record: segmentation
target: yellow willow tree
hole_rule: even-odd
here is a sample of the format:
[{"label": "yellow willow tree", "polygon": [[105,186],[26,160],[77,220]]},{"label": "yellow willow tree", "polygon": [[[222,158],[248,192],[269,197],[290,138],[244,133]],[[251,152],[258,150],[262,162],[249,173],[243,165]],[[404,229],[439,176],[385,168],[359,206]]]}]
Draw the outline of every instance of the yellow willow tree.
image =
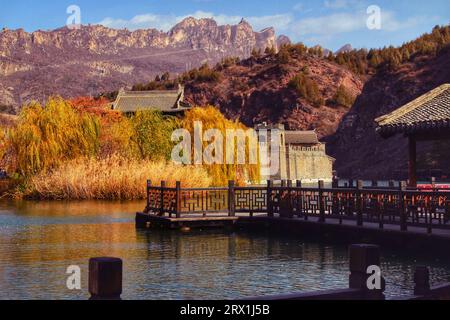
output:
[{"label": "yellow willow tree", "polygon": [[[182,127],[189,131],[193,140],[195,136],[195,123],[201,123],[202,128],[202,132],[206,132],[211,129],[220,131],[223,138],[223,154],[219,157],[223,159],[220,164],[202,164],[207,170],[211,177],[215,186],[226,186],[229,180],[235,180],[239,185],[243,185],[248,182],[260,182],[260,163],[258,155],[256,155],[256,161],[252,164],[250,161],[250,143],[254,149],[256,141],[251,141],[251,139],[245,139],[245,164],[239,164],[238,143],[236,136],[230,141],[227,137],[229,131],[238,131],[245,132],[249,129],[238,121],[233,121],[226,119],[224,115],[216,108],[212,106],[208,106],[203,108],[197,107],[188,111],[182,121]],[[231,164],[227,157],[227,149],[231,146],[235,162]],[[211,141],[206,141],[202,138],[202,151],[211,146]],[[193,151],[195,147],[195,141],[192,140]]]},{"label": "yellow willow tree", "polygon": [[74,110],[70,104],[61,98],[55,97],[49,99],[44,107],[35,102],[24,107],[21,112],[16,127],[10,130],[6,136],[8,147],[13,154],[14,162],[9,164],[8,169],[15,171],[24,176],[29,176],[58,166],[64,162],[82,156],[94,156],[98,150],[100,125],[97,117],[87,114],[81,114]]}]

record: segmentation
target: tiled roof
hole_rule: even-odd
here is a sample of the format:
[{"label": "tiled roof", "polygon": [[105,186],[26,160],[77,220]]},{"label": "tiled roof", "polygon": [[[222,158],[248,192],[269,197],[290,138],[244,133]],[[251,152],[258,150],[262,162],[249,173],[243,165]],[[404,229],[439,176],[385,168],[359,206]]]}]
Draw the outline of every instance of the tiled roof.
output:
[{"label": "tiled roof", "polygon": [[113,105],[113,109],[126,113],[129,112],[135,112],[139,110],[156,109],[166,113],[175,113],[184,111],[190,108],[188,105],[182,101],[183,94],[180,90],[152,91],[123,91],[122,89]]},{"label": "tiled roof", "polygon": [[408,133],[436,131],[450,129],[450,84],[444,84],[391,113],[376,119],[378,125],[377,130],[381,135],[388,136],[398,133]]},{"label": "tiled roof", "polygon": [[316,132],[314,131],[286,131],[285,134],[285,140],[286,144],[318,144],[320,143]]}]

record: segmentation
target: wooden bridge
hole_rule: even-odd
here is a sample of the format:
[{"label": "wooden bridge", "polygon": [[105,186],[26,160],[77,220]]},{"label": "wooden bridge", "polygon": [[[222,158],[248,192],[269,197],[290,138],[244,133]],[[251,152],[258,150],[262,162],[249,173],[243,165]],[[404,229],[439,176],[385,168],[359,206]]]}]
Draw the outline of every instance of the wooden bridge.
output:
[{"label": "wooden bridge", "polygon": [[179,182],[173,187],[167,187],[165,181],[159,186],[153,186],[149,180],[147,187],[147,205],[143,213],[137,213],[137,224],[141,226],[159,226],[171,228],[191,227],[215,227],[233,224],[242,219],[246,221],[266,218],[272,221],[279,219],[290,219],[329,224],[362,226],[381,229],[394,229],[402,231],[418,231],[419,229],[428,234],[435,233],[450,236],[450,191],[436,188],[428,190],[407,189],[404,182],[397,188],[363,188],[360,180],[355,188],[325,188],[321,181],[317,188],[303,187],[300,182],[284,181],[277,187],[269,180],[266,186],[256,186],[238,187],[232,180],[227,188],[183,188]]}]

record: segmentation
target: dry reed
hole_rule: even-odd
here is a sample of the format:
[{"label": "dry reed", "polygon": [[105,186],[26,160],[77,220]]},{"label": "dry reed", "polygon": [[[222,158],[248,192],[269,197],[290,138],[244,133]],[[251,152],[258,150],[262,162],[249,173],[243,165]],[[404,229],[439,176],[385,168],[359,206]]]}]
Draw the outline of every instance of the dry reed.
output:
[{"label": "dry reed", "polygon": [[27,198],[51,200],[89,200],[93,199],[104,200],[131,200],[146,199],[146,181],[151,180],[157,185],[163,180],[167,181],[169,186],[174,186],[176,181],[181,181],[183,187],[205,187],[210,186],[212,182],[206,171],[200,167],[180,166],[170,163],[141,160],[131,160],[116,156],[112,156],[105,159],[84,158],[68,162],[49,173],[41,173],[31,178],[26,187],[21,191],[19,196]]}]

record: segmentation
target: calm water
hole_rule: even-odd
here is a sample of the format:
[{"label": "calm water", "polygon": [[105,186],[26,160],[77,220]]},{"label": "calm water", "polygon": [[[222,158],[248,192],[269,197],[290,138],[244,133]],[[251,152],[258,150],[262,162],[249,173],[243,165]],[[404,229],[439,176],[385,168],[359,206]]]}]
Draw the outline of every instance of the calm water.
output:
[{"label": "calm water", "polygon": [[[100,202],[62,203],[2,202],[0,206],[0,299],[87,299],[87,261],[92,256],[115,256],[124,259],[124,299],[230,299],[249,296],[347,287],[348,259],[346,246],[315,243],[293,238],[217,231],[211,232],[198,231],[189,233],[145,231],[135,230],[134,213],[143,208],[143,203],[104,203]],[[433,257],[421,258],[405,253],[401,254],[384,251],[382,268],[387,279],[388,295],[410,293],[412,288],[412,270],[416,264],[425,264],[432,267],[432,279],[434,283],[450,280],[450,263]],[[83,291],[69,291],[66,287],[66,268],[70,265],[79,265],[82,270]]]}]

